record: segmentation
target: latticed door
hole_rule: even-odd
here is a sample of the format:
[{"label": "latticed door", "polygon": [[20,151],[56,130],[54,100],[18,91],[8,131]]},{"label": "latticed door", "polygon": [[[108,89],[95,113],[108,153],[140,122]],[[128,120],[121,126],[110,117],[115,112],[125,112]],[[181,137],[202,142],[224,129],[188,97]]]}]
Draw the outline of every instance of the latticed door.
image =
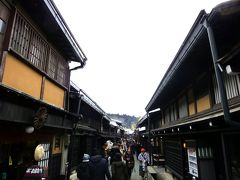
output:
[{"label": "latticed door", "polygon": [[42,167],[42,168],[44,172],[44,175],[47,179],[48,175],[49,159],[50,151],[49,153],[50,147],[50,143],[43,143],[42,145],[44,149],[44,155],[43,157],[38,163],[39,166]]}]

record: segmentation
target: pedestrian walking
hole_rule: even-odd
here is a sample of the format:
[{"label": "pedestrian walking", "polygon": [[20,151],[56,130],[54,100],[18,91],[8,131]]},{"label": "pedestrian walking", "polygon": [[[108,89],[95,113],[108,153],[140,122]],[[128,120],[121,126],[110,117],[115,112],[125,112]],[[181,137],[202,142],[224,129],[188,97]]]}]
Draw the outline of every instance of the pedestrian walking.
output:
[{"label": "pedestrian walking", "polygon": [[112,176],[112,180],[129,180],[129,178],[126,165],[122,160],[121,153],[116,153],[115,156],[115,161],[112,162],[111,166]]},{"label": "pedestrian walking", "polygon": [[92,156],[90,158],[89,162],[90,176],[90,180],[105,180],[105,175],[107,178],[107,180],[111,180],[112,179],[108,168],[108,164],[106,159],[102,157],[102,156],[98,150],[96,149],[94,149]]},{"label": "pedestrian walking", "polygon": [[82,160],[82,162],[78,165],[77,172],[77,177],[81,180],[90,180],[90,173],[89,162],[90,156],[88,154],[84,154]]},{"label": "pedestrian walking", "polygon": [[119,144],[117,144],[115,143],[111,149],[109,154],[110,156],[110,164],[112,164],[115,160],[116,162],[115,157],[116,153],[120,153],[121,155],[120,148]]},{"label": "pedestrian walking", "polygon": [[139,170],[139,175],[144,178],[146,178],[147,172],[147,166],[149,162],[149,156],[147,152],[146,153],[144,148],[141,148],[141,152],[138,156],[138,160],[140,161]]},{"label": "pedestrian walking", "polygon": [[129,147],[126,153],[125,154],[123,159],[126,161],[127,170],[129,178],[130,180],[132,172],[132,171],[134,167],[135,163],[134,165],[134,157],[130,147]]},{"label": "pedestrian walking", "polygon": [[108,162],[110,161],[110,152],[112,148],[113,144],[109,139],[108,141],[106,141],[105,145],[106,143],[105,151],[105,157]]}]

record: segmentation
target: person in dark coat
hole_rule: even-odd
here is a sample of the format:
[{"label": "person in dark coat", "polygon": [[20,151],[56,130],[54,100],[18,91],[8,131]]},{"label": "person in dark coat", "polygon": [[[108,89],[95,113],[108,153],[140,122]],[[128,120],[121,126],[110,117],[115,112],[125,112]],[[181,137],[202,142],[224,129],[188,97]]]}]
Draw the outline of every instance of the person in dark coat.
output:
[{"label": "person in dark coat", "polygon": [[129,180],[129,178],[126,165],[122,160],[121,153],[116,153],[115,156],[115,161],[112,162],[111,166],[112,176],[112,180]]},{"label": "person in dark coat", "polygon": [[121,153],[120,150],[120,148],[118,144],[114,144],[112,148],[111,149],[110,154],[109,152],[110,158],[110,164],[112,164],[112,162],[116,161],[115,158],[115,154],[117,153]]},{"label": "person in dark coat", "polygon": [[98,150],[96,149],[94,149],[93,154],[93,156],[91,156],[89,162],[90,176],[90,180],[105,180],[105,176],[106,176],[108,180],[112,180],[108,167],[108,164],[106,159],[102,157],[102,156]]},{"label": "person in dark coat", "polygon": [[84,154],[82,160],[82,162],[78,165],[77,172],[77,177],[81,180],[90,180],[90,173],[89,162],[90,156],[88,154]]},{"label": "person in dark coat", "polygon": [[134,157],[130,147],[129,147],[127,151],[124,156],[124,159],[126,162],[127,169],[129,178],[131,177],[132,171],[134,167],[135,163],[134,162]]}]

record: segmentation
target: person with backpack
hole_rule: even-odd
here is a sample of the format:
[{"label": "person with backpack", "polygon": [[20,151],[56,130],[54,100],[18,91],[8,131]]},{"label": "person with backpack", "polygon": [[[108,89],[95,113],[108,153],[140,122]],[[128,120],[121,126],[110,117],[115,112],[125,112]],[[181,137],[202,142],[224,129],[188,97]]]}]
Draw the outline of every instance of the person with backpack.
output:
[{"label": "person with backpack", "polygon": [[82,160],[82,162],[78,165],[77,172],[77,177],[81,180],[90,180],[90,173],[89,162],[90,156],[88,154],[84,154]]},{"label": "person with backpack", "polygon": [[132,171],[134,167],[135,163],[134,162],[134,157],[130,147],[129,147],[126,153],[125,154],[123,159],[125,160],[127,168],[129,178],[131,178]]},{"label": "person with backpack", "polygon": [[139,170],[139,175],[144,178],[145,178],[147,170],[147,166],[149,162],[149,157],[148,153],[146,153],[144,148],[141,148],[141,152],[138,156],[138,160],[140,161]]}]

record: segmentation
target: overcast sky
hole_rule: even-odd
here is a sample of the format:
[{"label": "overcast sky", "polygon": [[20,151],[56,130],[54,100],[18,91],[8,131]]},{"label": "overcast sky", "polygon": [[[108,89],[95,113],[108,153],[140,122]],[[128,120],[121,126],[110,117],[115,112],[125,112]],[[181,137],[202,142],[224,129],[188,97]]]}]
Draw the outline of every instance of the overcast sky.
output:
[{"label": "overcast sky", "polygon": [[54,0],[60,12],[88,59],[85,68],[74,71],[71,75],[71,80],[88,94],[105,112],[141,116],[145,114],[145,108],[185,38],[200,11],[204,9],[208,12],[223,0],[141,0]]}]

